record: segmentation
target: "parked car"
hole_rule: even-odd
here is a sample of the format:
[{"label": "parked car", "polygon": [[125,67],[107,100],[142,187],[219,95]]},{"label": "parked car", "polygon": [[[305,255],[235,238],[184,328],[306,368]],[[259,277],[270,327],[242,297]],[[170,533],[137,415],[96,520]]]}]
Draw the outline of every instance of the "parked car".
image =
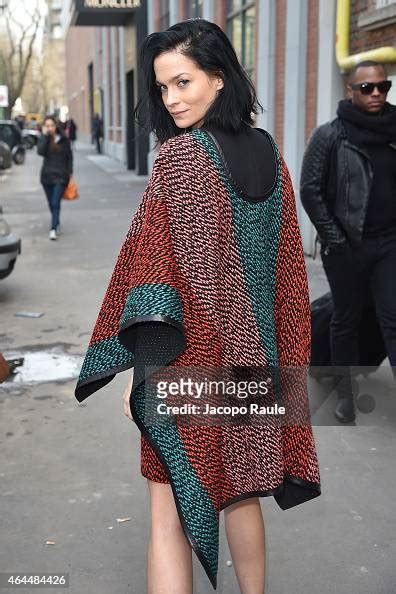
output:
[{"label": "parked car", "polygon": [[36,129],[40,131],[41,127],[40,123],[42,122],[44,117],[43,114],[37,113],[27,113],[25,117],[25,127],[28,128],[32,129]]},{"label": "parked car", "polygon": [[31,149],[38,144],[37,143],[40,133],[37,129],[32,129],[24,128],[22,131],[22,141],[24,145],[27,149]]},{"label": "parked car", "polygon": [[0,279],[7,277],[13,270],[17,257],[21,252],[21,239],[12,234],[9,225],[3,215],[3,210],[0,204]]},{"label": "parked car", "polygon": [[0,140],[0,170],[10,168],[12,165],[12,157],[10,149],[8,145],[4,142]]},{"label": "parked car", "polygon": [[26,151],[23,144],[22,135],[21,131],[19,127],[14,121],[10,120],[0,120],[0,140],[6,143],[10,148],[13,160],[17,164],[23,164],[25,160]]}]

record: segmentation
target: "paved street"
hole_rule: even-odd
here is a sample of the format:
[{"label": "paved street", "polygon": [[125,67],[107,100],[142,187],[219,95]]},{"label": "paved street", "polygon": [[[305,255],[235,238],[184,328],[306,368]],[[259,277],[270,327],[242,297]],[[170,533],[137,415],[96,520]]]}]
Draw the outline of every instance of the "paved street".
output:
[{"label": "paved street", "polygon": [[[140,432],[122,413],[122,393],[130,375],[126,371],[79,406],[74,396],[75,379],[25,384],[0,385],[1,502],[0,571],[70,573],[69,594],[145,594],[146,549],[149,524],[147,483],[140,473]],[[391,392],[389,362],[384,363],[380,375],[365,382],[364,390],[377,399],[374,414],[358,413],[356,426],[337,426],[330,413],[336,396],[327,399],[314,427],[322,479],[322,496],[301,506],[282,512],[273,498],[261,499],[266,525],[267,547],[267,594],[396,594],[394,523],[396,482],[394,455],[396,444],[396,397]],[[73,202],[63,201],[61,215],[62,236],[55,243],[48,240],[49,212],[39,180],[40,157],[30,151],[25,166],[16,167],[0,180],[0,202],[14,233],[22,238],[22,252],[10,277],[0,282],[0,351],[6,353],[58,349],[68,355],[83,355],[118,251],[147,181],[138,181],[110,159],[94,155],[89,147],[81,146],[75,153],[75,173],[81,197]],[[229,554],[222,517],[218,594],[238,594],[233,568],[227,565]],[[315,262],[307,258],[312,299],[321,295],[327,288],[319,257]],[[209,594],[214,591],[194,554],[195,594]],[[16,311],[44,312],[39,318],[16,317]]]}]

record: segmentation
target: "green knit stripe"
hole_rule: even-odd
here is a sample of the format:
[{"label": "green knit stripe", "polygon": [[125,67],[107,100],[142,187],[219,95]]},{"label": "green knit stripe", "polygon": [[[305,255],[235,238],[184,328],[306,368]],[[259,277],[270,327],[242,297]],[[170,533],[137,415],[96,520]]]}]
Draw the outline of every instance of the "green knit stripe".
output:
[{"label": "green knit stripe", "polygon": [[80,372],[78,380],[79,381],[92,377],[100,373],[109,371],[120,366],[128,363],[132,364],[134,356],[130,351],[119,342],[118,337],[112,337],[100,341],[88,347]]},{"label": "green knit stripe", "polygon": [[120,325],[137,316],[152,315],[158,314],[170,317],[179,322],[183,322],[182,309],[182,300],[178,291],[173,287],[165,283],[146,283],[131,289],[127,297],[122,316],[120,321]]},{"label": "green knit stripe", "polygon": [[158,414],[156,407],[160,401],[157,396],[157,390],[154,382],[148,382],[139,386],[134,392],[132,400],[135,410],[162,456],[170,474],[176,492],[177,500],[189,533],[197,544],[212,575],[216,576],[218,569],[219,523],[218,514],[207,491],[202,484],[198,475],[188,458],[186,450],[174,420],[169,417],[164,420],[156,421]]},{"label": "green knit stripe", "polygon": [[282,181],[280,157],[279,151],[274,141],[278,168],[278,174],[275,187],[272,193],[265,201],[257,202],[249,202],[236,192],[225,170],[216,146],[209,135],[204,130],[196,129],[191,133],[202,145],[209,155],[230,197],[233,217],[233,226],[241,263],[248,293],[252,303],[252,307],[262,344],[267,356],[268,363],[276,368],[278,361],[275,318],[276,276],[276,266],[281,227],[282,209]]}]

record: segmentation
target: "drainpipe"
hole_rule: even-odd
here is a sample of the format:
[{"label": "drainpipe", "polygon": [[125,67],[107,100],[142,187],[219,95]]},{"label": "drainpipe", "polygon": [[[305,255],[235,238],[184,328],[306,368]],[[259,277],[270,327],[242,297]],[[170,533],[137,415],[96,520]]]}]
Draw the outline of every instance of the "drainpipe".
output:
[{"label": "drainpipe", "polygon": [[355,64],[364,60],[375,60],[382,63],[396,62],[396,47],[386,46],[369,50],[357,54],[349,55],[349,48],[350,19],[351,7],[351,0],[337,0],[336,35],[336,44],[335,48],[336,56],[336,60],[342,73],[347,72],[352,69]]}]

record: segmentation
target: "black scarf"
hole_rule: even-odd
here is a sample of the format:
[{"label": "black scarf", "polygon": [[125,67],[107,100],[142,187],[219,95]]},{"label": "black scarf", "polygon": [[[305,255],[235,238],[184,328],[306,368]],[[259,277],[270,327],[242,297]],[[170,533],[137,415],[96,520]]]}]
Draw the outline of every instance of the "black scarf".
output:
[{"label": "black scarf", "polygon": [[337,115],[342,121],[344,125],[348,139],[355,144],[359,145],[364,144],[379,144],[396,142],[396,106],[386,102],[382,110],[378,114],[374,114],[365,112],[352,103],[352,99],[343,99],[338,102]]}]

